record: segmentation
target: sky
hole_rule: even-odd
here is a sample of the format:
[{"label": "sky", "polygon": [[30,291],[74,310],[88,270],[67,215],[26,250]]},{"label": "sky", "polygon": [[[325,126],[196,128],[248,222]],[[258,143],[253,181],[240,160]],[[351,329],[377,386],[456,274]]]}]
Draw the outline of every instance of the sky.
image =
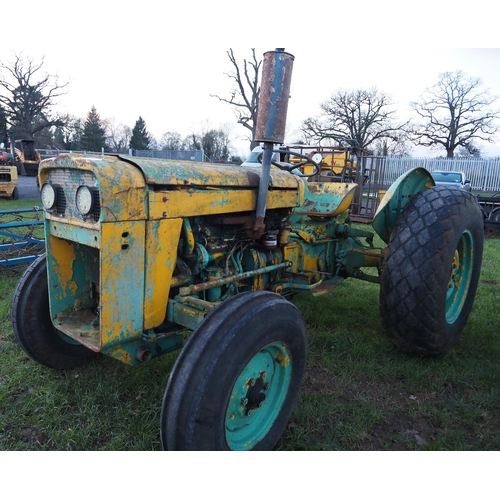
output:
[{"label": "sky", "polygon": [[[288,113],[286,140],[292,140],[303,119],[320,114],[319,105],[339,89],[376,87],[392,97],[399,118],[404,119],[409,113],[408,102],[417,99],[426,88],[436,83],[439,73],[462,70],[470,76],[479,77],[492,94],[500,96],[500,48],[500,39],[495,40],[497,28],[494,14],[488,15],[490,2],[479,0],[473,5],[458,0],[454,2],[424,1],[411,5],[388,1],[333,4],[312,0],[299,10],[271,0],[237,4],[224,0],[171,4],[148,0],[121,3],[105,0],[73,4],[59,0],[23,1],[24,13],[11,22],[4,16],[0,54],[1,62],[13,60],[14,53],[40,61],[43,56],[45,72],[59,75],[60,82],[69,82],[68,93],[59,99],[57,109],[82,118],[95,106],[100,116],[132,127],[140,115],[146,122],[148,131],[158,140],[164,132],[178,131],[183,137],[208,125],[215,128],[231,123],[233,143],[242,155],[247,153],[246,130],[237,124],[232,107],[210,95],[229,96],[233,81],[225,74],[233,70],[226,52],[231,47],[239,61],[251,57],[251,47],[255,47],[257,56],[281,46],[295,56]],[[500,135],[493,147],[478,142],[485,155],[500,155]]]}]

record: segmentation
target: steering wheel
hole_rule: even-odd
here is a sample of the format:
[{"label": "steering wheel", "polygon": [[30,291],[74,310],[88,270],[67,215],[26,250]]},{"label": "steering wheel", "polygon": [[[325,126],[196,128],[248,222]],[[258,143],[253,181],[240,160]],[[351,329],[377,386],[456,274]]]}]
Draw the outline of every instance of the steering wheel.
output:
[{"label": "steering wheel", "polygon": [[[284,171],[290,172],[303,166],[307,164],[311,164],[315,166],[313,173],[309,174],[297,173],[293,174],[302,177],[310,177],[315,175],[321,171],[320,167],[318,163],[310,157],[302,154],[288,151],[289,154],[293,154],[293,156],[298,157],[305,160],[296,164],[292,164],[284,165],[277,162],[271,159],[271,164]],[[263,151],[257,157],[258,161],[262,164]],[[282,153],[287,151],[281,150],[273,150],[273,153]]]}]

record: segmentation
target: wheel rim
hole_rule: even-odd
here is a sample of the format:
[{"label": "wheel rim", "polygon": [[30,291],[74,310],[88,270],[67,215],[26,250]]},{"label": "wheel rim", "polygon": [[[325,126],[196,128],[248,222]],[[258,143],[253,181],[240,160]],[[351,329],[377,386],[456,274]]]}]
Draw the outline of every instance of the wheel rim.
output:
[{"label": "wheel rim", "polygon": [[226,440],[229,447],[233,450],[248,450],[254,447],[269,431],[279,414],[288,392],[292,370],[292,363],[290,354],[286,345],[280,342],[275,342],[264,347],[256,354],[244,368],[238,377],[233,387],[227,409],[226,416]]},{"label": "wheel rim", "polygon": [[473,254],[474,250],[473,243],[473,237],[470,231],[465,231],[462,235],[454,255],[447,292],[446,301],[446,319],[449,324],[455,323],[463,308],[467,295],[471,279],[473,267]]}]

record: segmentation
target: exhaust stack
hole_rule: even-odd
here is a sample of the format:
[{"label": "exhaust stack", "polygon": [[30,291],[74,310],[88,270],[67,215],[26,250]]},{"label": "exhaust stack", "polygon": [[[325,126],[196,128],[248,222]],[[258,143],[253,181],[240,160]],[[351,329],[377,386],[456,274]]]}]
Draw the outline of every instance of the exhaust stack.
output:
[{"label": "exhaust stack", "polygon": [[281,48],[264,53],[263,68],[257,119],[255,141],[263,142],[263,156],[256,211],[253,233],[254,239],[259,239],[263,235],[265,228],[264,218],[265,218],[270,170],[274,144],[280,144],[284,143],[286,120],[294,56],[286,52]]}]

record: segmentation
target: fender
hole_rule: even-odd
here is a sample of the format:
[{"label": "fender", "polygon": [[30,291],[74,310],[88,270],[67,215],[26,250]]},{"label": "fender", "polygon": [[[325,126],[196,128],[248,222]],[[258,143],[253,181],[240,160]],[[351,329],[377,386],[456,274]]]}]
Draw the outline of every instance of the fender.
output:
[{"label": "fender", "polygon": [[412,196],[424,190],[436,185],[429,171],[422,167],[418,167],[402,174],[390,187],[383,198],[377,210],[372,222],[373,228],[384,242],[388,243],[390,235],[395,227],[396,221],[399,215],[410,200]]}]

